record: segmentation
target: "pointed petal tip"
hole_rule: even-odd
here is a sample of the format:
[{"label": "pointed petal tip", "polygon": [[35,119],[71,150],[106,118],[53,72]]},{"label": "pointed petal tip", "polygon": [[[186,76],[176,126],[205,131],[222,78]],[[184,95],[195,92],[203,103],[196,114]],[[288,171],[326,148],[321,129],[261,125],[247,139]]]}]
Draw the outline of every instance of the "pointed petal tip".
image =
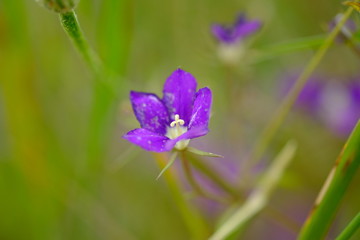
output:
[{"label": "pointed petal tip", "polygon": [[130,94],[130,98],[135,97],[142,95],[144,95],[148,93],[137,91],[131,90],[129,96]]},{"label": "pointed petal tip", "polygon": [[201,88],[198,90],[198,94],[200,92],[201,93],[202,92],[211,94],[212,92],[210,88],[208,87],[203,87],[205,88]]},{"label": "pointed petal tip", "polygon": [[141,92],[131,90],[129,94],[130,101],[131,101],[135,98],[139,96],[141,93]]},{"label": "pointed petal tip", "polygon": [[189,72],[187,72],[180,67],[176,69],[171,75],[175,74],[180,75],[186,74]]},{"label": "pointed petal tip", "polygon": [[185,122],[189,122],[191,114],[193,103],[195,96],[197,85],[195,77],[191,74],[179,68],[172,73],[167,79],[164,84],[163,93],[163,101],[167,108],[170,116],[175,116],[173,115],[178,114]]}]

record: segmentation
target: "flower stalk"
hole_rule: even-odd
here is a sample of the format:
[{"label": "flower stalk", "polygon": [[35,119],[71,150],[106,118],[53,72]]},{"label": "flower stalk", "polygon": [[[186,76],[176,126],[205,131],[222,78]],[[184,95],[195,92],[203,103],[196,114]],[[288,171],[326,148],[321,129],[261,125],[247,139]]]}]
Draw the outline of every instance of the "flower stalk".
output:
[{"label": "flower stalk", "polygon": [[[163,175],[175,202],[191,235],[191,239],[206,239],[208,235],[208,227],[203,219],[197,209],[190,205],[188,201],[185,198],[181,188],[179,184],[179,179],[174,170],[170,169],[163,174]],[[160,168],[164,168],[166,164],[166,154],[154,153],[153,155],[156,161]]]},{"label": "flower stalk", "polygon": [[90,46],[84,36],[75,12],[76,11],[72,10],[71,11],[59,14],[61,24],[63,28],[69,37],[72,41],[74,45],[85,61],[91,70],[94,72],[95,76],[99,76],[102,71],[102,64],[99,57],[96,53]]},{"label": "flower stalk", "polygon": [[353,11],[353,7],[349,7],[343,15],[342,19],[338,22],[334,29],[330,32],[328,36],[315,54],[311,59],[305,68],[302,73],[298,78],[286,97],[277,110],[265,128],[259,139],[256,143],[254,148],[250,155],[249,160],[247,162],[248,168],[252,165],[256,164],[261,158],[263,154],[266,150],[269,144],[280,127],[284,121],[291,108],[295,102],[301,91],[307,82],[309,78],[321,61],[339,33],[341,29]]},{"label": "flower stalk", "polygon": [[239,191],[236,189],[230,184],[207,164],[202,161],[198,158],[200,157],[193,155],[196,153],[192,152],[194,154],[187,154],[186,156],[194,167],[203,174],[207,177],[215,184],[223,190],[234,199],[235,199],[239,200],[244,198],[243,194]]},{"label": "flower stalk", "polygon": [[197,195],[222,203],[228,203],[228,200],[214,195],[208,192],[199,185],[196,180],[192,172],[190,164],[188,160],[185,155],[185,152],[181,151],[180,154],[182,164],[185,174],[186,178],[193,189],[196,193]]}]

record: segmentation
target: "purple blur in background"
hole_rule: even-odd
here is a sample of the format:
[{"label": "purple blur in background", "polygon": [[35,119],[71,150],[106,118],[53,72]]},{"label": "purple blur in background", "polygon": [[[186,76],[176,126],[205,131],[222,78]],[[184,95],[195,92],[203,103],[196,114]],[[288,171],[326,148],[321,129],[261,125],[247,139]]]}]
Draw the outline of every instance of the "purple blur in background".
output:
[{"label": "purple blur in background", "polygon": [[[357,27],[355,22],[351,19],[348,19],[344,25],[340,30],[340,34],[336,37],[336,41],[339,43],[341,43],[345,42],[353,37],[354,33],[357,31]],[[337,24],[341,19],[343,16],[343,14],[337,14],[334,18],[329,24],[329,31],[332,31]]]},{"label": "purple blur in background", "polygon": [[254,20],[247,20],[245,15],[244,13],[240,13],[237,18],[233,25],[229,26],[225,26],[220,24],[213,24],[211,28],[212,33],[219,42],[225,44],[231,45],[236,44],[246,37],[256,32],[260,29],[261,25],[260,21]]},{"label": "purple blur in background", "polygon": [[[350,134],[360,117],[360,77],[356,77],[345,81],[330,81],[324,76],[315,76],[310,78],[300,93],[295,103],[295,107],[306,111],[303,111],[318,119],[324,124],[332,130],[332,132],[341,137],[346,137]],[[288,92],[295,82],[297,75],[292,75],[286,77],[280,88],[281,90],[281,95],[284,96]]]}]

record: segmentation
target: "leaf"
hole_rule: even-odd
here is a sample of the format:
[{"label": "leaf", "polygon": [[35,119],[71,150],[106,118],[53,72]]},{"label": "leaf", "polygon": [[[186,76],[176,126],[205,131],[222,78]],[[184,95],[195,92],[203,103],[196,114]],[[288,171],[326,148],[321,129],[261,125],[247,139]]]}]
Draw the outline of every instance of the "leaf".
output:
[{"label": "leaf", "polygon": [[309,239],[321,239],[325,236],[340,203],[346,192],[346,190],[354,176],[360,165],[360,121],[359,121],[347,141],[326,180],[315,202],[312,210],[309,215],[300,232],[298,239],[302,240]]},{"label": "leaf", "polygon": [[325,35],[315,35],[317,36],[312,36],[299,38],[267,46],[260,47],[260,50],[261,54],[255,58],[254,63],[258,63],[280,56],[286,54],[302,51],[312,49],[320,46],[324,43],[325,39]]},{"label": "leaf", "polygon": [[223,158],[223,156],[216,154],[208,152],[206,152],[196,149],[197,148],[188,147],[186,150],[190,152],[198,155],[210,157],[214,157]]},{"label": "leaf", "polygon": [[360,227],[360,211],[345,228],[341,233],[336,239],[337,240],[349,240],[352,236]]},{"label": "leaf", "polygon": [[162,170],[157,177],[156,180],[158,180],[167,169],[172,166],[172,165],[175,161],[177,156],[177,152],[175,150],[175,153],[174,151],[170,157],[169,162],[167,164]]}]

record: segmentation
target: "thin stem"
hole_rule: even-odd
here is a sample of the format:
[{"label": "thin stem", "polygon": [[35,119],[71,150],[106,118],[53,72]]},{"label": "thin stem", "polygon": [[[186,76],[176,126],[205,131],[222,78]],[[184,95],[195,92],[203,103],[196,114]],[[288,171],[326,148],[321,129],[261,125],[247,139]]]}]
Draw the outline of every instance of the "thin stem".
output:
[{"label": "thin stem", "polygon": [[353,235],[360,227],[360,211],[351,221],[341,233],[336,239],[337,240],[346,240],[350,239]]},{"label": "thin stem", "polygon": [[[179,180],[174,170],[170,169],[164,173],[164,178],[166,182],[173,197],[174,201],[184,220],[184,222],[192,235],[192,239],[205,239],[208,235],[208,228],[205,223],[203,218],[200,215],[197,209],[193,208],[184,197],[181,187],[179,185]],[[153,153],[153,155],[161,169],[166,165],[167,160],[164,154]]]},{"label": "thin stem", "polygon": [[[192,154],[188,154],[190,155],[186,155],[193,166],[207,176],[211,181],[217,185],[223,190],[239,202],[243,202],[245,198],[244,194],[240,191],[236,189],[232,186],[222,177],[216,172],[209,165],[204,163],[200,158]],[[285,228],[294,233],[298,233],[300,229],[300,225],[290,217],[284,214],[278,210],[270,206],[265,206],[264,212],[269,219],[274,219],[281,225]]]},{"label": "thin stem", "polygon": [[244,198],[243,194],[232,186],[227,182],[225,180],[223,177],[219,176],[219,174],[212,169],[208,164],[204,164],[198,157],[192,154],[191,155],[187,155],[193,166],[207,176],[211,181],[217,185],[235,199]]},{"label": "thin stem", "polygon": [[60,18],[61,24],[76,48],[82,56],[90,68],[98,77],[101,73],[103,68],[100,59],[94,50],[90,46],[85,38],[83,34],[75,12],[73,10],[68,12],[59,14]]},{"label": "thin stem", "polygon": [[294,85],[269,122],[256,144],[253,150],[250,155],[249,161],[247,163],[248,165],[255,164],[260,160],[263,154],[267,148],[270,142],[281,125],[284,121],[291,108],[299,95],[304,86],[307,82],[309,78],[321,61],[325,55],[325,54],[333,42],[335,38],[339,33],[341,28],[352,13],[353,9],[351,6],[344,14],[342,18],[328,36],[315,54],[309,62],[300,76],[299,76]]},{"label": "thin stem", "polygon": [[207,198],[223,203],[228,203],[228,201],[222,198],[216,196],[210,193],[205,191],[197,182],[191,170],[191,168],[188,160],[186,159],[185,154],[184,152],[180,152],[180,155],[182,164],[185,174],[186,177],[189,183],[195,192],[200,196]]},{"label": "thin stem", "polygon": [[73,11],[59,14],[61,23],[68,36],[91,70],[94,76],[94,100],[89,123],[90,132],[88,130],[89,136],[87,136],[88,147],[87,156],[88,160],[86,164],[88,165],[91,172],[99,172],[99,169],[103,167],[103,163],[102,159],[104,156],[105,140],[108,136],[109,132],[107,128],[111,123],[112,115],[114,112],[115,104],[118,93],[115,87],[116,82],[111,82],[111,78],[109,78],[109,71],[103,64],[95,51],[92,49],[84,36],[75,12]]}]

